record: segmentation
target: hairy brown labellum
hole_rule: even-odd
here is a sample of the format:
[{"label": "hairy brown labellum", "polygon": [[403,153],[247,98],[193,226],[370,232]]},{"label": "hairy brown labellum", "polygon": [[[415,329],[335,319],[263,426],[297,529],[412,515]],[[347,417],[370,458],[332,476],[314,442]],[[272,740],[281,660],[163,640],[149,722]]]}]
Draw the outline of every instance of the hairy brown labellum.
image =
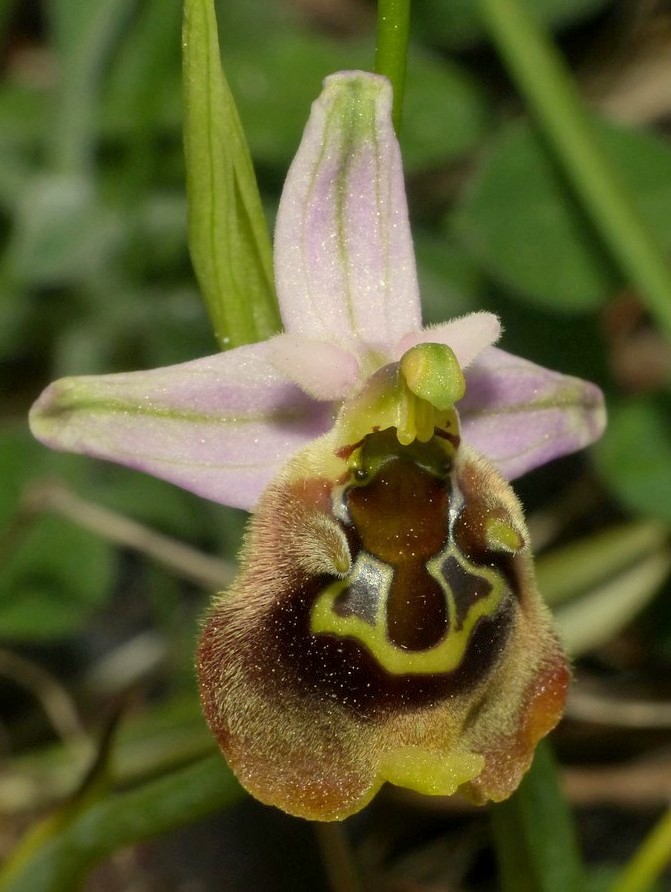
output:
[{"label": "hairy brown labellum", "polygon": [[[229,591],[215,599],[200,642],[198,664],[205,715],[235,773],[255,797],[299,816],[321,820],[342,819],[365,805],[385,780],[432,794],[450,794],[460,789],[476,802],[508,797],[531,762],[536,742],[556,724],[563,708],[569,670],[536,589],[524,518],[512,489],[483,458],[458,446],[458,438],[436,435],[427,443],[399,444],[394,428],[371,434],[342,454],[340,473],[333,474],[334,443],[328,435],[296,456],[264,494],[247,532],[239,575]],[[327,476],[314,472],[321,466],[330,468]]]}]

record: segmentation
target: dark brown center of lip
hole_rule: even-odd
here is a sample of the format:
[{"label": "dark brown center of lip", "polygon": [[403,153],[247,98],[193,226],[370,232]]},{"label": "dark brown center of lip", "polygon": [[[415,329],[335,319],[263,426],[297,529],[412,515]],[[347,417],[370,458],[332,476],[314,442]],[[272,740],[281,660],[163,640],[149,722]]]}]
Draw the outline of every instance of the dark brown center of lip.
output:
[{"label": "dark brown center of lip", "polygon": [[436,644],[444,637],[447,621],[445,595],[437,581],[427,572],[426,561],[446,546],[448,535],[449,483],[432,475],[413,462],[395,458],[388,461],[374,479],[365,486],[352,488],[347,495],[347,508],[363,550],[391,567],[393,573],[386,599],[387,632],[391,642],[397,646],[414,650],[423,650]]}]

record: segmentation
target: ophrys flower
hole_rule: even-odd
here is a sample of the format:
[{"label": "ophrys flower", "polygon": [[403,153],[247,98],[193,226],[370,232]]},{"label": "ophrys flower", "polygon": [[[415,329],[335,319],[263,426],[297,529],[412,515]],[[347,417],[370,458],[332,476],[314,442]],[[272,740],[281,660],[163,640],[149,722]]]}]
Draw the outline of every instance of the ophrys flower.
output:
[{"label": "ophrys flower", "polygon": [[203,632],[198,661],[204,712],[231,765],[251,793],[292,813],[316,819],[340,819],[362,807],[385,780],[442,795],[462,789],[478,802],[508,796],[530,763],[536,742],[559,720],[569,672],[536,588],[523,513],[506,479],[591,442],[602,431],[604,416],[599,389],[497,350],[499,323],[493,315],[479,312],[423,331],[399,148],[390,122],[390,85],[382,78],[352,71],[327,78],[284,187],[275,233],[275,274],[285,333],[270,340],[162,370],[57,381],[38,400],[32,414],[33,431],[47,444],[129,464],[223,503],[254,509],[237,578],[230,590],[215,599]]}]

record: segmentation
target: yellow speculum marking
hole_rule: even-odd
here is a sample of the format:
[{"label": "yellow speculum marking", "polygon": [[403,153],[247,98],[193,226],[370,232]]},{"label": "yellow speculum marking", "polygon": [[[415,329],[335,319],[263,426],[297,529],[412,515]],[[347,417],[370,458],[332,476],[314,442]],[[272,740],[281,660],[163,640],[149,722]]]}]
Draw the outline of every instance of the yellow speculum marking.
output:
[{"label": "yellow speculum marking", "polygon": [[[454,352],[446,345],[426,343],[408,349],[399,362],[382,368],[341,416],[338,429],[346,442],[361,443],[349,459],[350,485],[344,488],[348,505],[342,518],[358,533],[360,547],[350,574],[327,585],[317,596],[310,612],[310,632],[357,640],[389,674],[403,676],[453,673],[462,663],[478,620],[496,613],[507,591],[504,577],[492,567],[474,565],[456,546],[452,538],[448,509],[453,483],[451,475],[459,440],[459,426],[454,404],[464,395],[465,380]],[[474,590],[469,605],[460,605],[445,573],[448,561],[457,562],[465,576],[482,582],[480,595]],[[493,545],[515,551],[514,531],[489,525]],[[428,576],[438,583],[438,588],[425,585]]]},{"label": "yellow speculum marking", "polygon": [[[316,599],[311,612],[311,630],[313,634],[331,634],[341,638],[353,638],[365,647],[384,670],[393,675],[445,674],[455,671],[463,661],[473,631],[479,619],[495,614],[505,594],[505,583],[501,574],[492,568],[473,564],[451,543],[426,563],[427,570],[440,585],[446,598],[448,622],[446,633],[435,646],[419,651],[411,651],[397,646],[390,641],[387,632],[386,601],[384,593],[389,591],[394,569],[365,552],[359,554],[350,576],[342,580],[336,580],[325,588]],[[373,624],[354,614],[342,616],[335,611],[335,602],[339,595],[368,570],[385,575],[384,586],[377,604]],[[489,593],[475,601],[468,610],[461,624],[457,625],[457,606],[454,592],[441,574],[441,567],[449,557],[454,558],[467,573],[485,579],[491,586]]]}]

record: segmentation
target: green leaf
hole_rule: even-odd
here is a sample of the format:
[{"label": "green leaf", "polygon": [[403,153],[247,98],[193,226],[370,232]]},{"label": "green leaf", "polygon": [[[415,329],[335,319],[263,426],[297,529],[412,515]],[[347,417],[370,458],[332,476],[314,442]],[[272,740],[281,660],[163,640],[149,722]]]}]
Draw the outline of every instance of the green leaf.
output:
[{"label": "green leaf", "polygon": [[[122,467],[110,464],[100,468],[87,492],[87,497],[110,509],[164,533],[187,540],[205,539],[208,534],[211,521],[212,505],[188,492],[157,478]],[[223,511],[232,510],[221,507]]]},{"label": "green leaf", "polygon": [[400,139],[405,169],[410,172],[444,164],[477,148],[492,125],[492,113],[488,101],[478,85],[464,69],[450,60],[437,58],[425,53],[411,51],[408,60],[408,80],[406,84],[402,129]]},{"label": "green leaf", "polygon": [[[373,57],[373,45],[367,41],[340,42],[296,29],[285,29],[264,36],[262,54],[258,50],[258,45],[237,41],[224,44],[224,55],[231,82],[235,85],[241,115],[253,155],[266,164],[286,169],[298,146],[312,103],[320,92],[322,80],[331,72],[346,69],[370,69]],[[465,71],[455,64],[411,49],[400,138],[406,170],[412,171],[440,164],[475,148],[491,124],[491,113],[483,93]]]},{"label": "green leaf", "polygon": [[482,272],[474,260],[457,249],[442,236],[437,237],[428,231],[423,231],[416,228],[414,232],[414,242],[422,306],[422,317],[425,324],[434,324],[481,309],[484,289]]},{"label": "green leaf", "polygon": [[3,483],[0,487],[0,528],[8,524],[17,508],[26,483],[30,476],[34,463],[39,463],[43,449],[29,434],[26,426],[22,426],[5,424],[0,430],[0,468]]},{"label": "green leaf", "polygon": [[38,164],[36,156],[43,135],[44,119],[47,112],[47,98],[45,94],[21,84],[16,84],[5,81],[0,87],[0,119],[3,123],[0,133],[0,204],[12,213],[15,206],[24,193],[26,187]]},{"label": "green leaf", "polygon": [[221,67],[216,19],[212,0],[186,0],[184,12],[183,49],[183,70],[185,117],[185,150],[189,204],[189,245],[194,266],[220,345],[225,348],[264,339],[281,329],[281,324],[274,294],[270,243],[251,160],[234,101]]},{"label": "green leaf", "polygon": [[54,162],[59,171],[72,173],[90,168],[93,162],[99,102],[98,89],[110,51],[118,38],[135,0],[54,0],[47,7],[61,77],[56,125],[52,129]]},{"label": "green leaf", "polygon": [[596,587],[580,598],[557,610],[555,617],[557,629],[569,655],[576,657],[606,643],[629,624],[648,604],[659,590],[671,570],[671,551],[668,546],[642,558],[609,581]]},{"label": "green leaf", "polygon": [[517,791],[507,801],[489,807],[500,873],[500,892],[584,892],[585,884],[572,816],[561,790],[557,767],[549,745],[543,741],[537,748],[533,764]]},{"label": "green leaf", "polygon": [[91,613],[110,593],[114,568],[112,552],[108,545],[92,534],[50,514],[18,514],[21,499],[35,475],[46,475],[54,457],[30,437],[26,429],[17,427],[0,430],[0,472],[4,481],[0,493],[0,637],[28,640],[40,640],[62,637],[79,629]]},{"label": "green leaf", "polygon": [[624,279],[640,292],[641,298],[664,331],[671,337],[671,277],[666,248],[638,204],[635,190],[630,189],[599,138],[597,129],[590,117],[567,64],[531,11],[518,0],[477,0],[483,20],[509,72],[552,150],[563,173],[571,185],[571,192],[592,224]]},{"label": "green leaf", "polygon": [[[471,0],[424,0],[414,8],[416,30],[427,42],[453,48],[462,48],[485,38],[476,4]],[[525,0],[525,5],[535,12],[540,21],[555,27],[565,26],[573,22],[577,22],[596,12],[606,4],[607,0]]]},{"label": "green leaf", "polygon": [[668,530],[664,525],[656,522],[634,522],[608,528],[542,555],[536,561],[536,574],[539,588],[546,602],[554,607],[576,598],[593,588],[604,583],[629,569],[637,562],[663,549],[668,539]]},{"label": "green leaf", "polygon": [[16,212],[16,223],[8,251],[8,269],[11,276],[22,285],[51,286],[80,281],[99,272],[121,239],[122,221],[120,217],[100,204],[89,178],[77,175],[46,174],[33,178],[25,189]]},{"label": "green leaf", "polygon": [[[542,139],[526,122],[511,124],[502,130],[477,173],[450,223],[452,233],[468,252],[477,258],[495,279],[527,301],[565,312],[589,311],[600,306],[620,283],[619,277],[592,227],[577,204]],[[664,142],[650,135],[594,121],[598,138],[629,190],[634,196],[645,220],[666,246],[671,246],[671,150]]]},{"label": "green leaf", "polygon": [[[214,739],[205,722],[196,690],[155,703],[140,711],[129,710],[123,717],[114,734],[112,785],[116,791],[127,789],[218,751]],[[10,765],[5,766],[0,794],[0,809],[5,813],[37,811],[61,802],[78,789],[90,763],[90,753],[80,749],[78,755],[62,744],[51,743],[15,755]],[[85,688],[93,698],[102,693],[106,696],[119,688],[110,686],[103,659],[86,677]]]},{"label": "green leaf", "polygon": [[632,399],[610,407],[608,428],[601,442],[597,444],[594,453],[598,468],[614,494],[628,509],[642,516],[654,517],[671,523],[671,399],[667,396]]},{"label": "green leaf", "polygon": [[57,834],[49,835],[29,859],[7,867],[0,877],[0,892],[73,892],[83,881],[88,871],[99,861],[117,850],[205,817],[215,811],[233,804],[240,798],[242,790],[218,754],[129,791],[109,796],[79,814]]},{"label": "green leaf", "polygon": [[[612,892],[612,885],[617,873],[617,868],[611,865],[598,865],[591,870],[587,878],[586,888],[585,892]],[[657,892],[657,890],[650,889],[649,892]]]},{"label": "green leaf", "polygon": [[145,0],[138,10],[132,27],[128,29],[123,42],[113,60],[105,91],[106,112],[112,119],[124,123],[126,132],[135,133],[150,133],[157,125],[157,121],[163,109],[162,102],[165,92],[174,90],[173,77],[179,77],[179,53],[182,0]]},{"label": "green leaf", "polygon": [[626,866],[611,887],[609,892],[656,892],[657,889],[661,889],[664,882],[664,875],[671,861],[671,810],[667,809],[640,846],[634,856]]},{"label": "green leaf", "polygon": [[39,518],[14,550],[0,564],[0,637],[33,641],[64,637],[80,629],[88,619],[92,610],[110,594],[113,575],[113,561],[111,551],[107,544],[95,536],[59,518],[46,515]]}]

